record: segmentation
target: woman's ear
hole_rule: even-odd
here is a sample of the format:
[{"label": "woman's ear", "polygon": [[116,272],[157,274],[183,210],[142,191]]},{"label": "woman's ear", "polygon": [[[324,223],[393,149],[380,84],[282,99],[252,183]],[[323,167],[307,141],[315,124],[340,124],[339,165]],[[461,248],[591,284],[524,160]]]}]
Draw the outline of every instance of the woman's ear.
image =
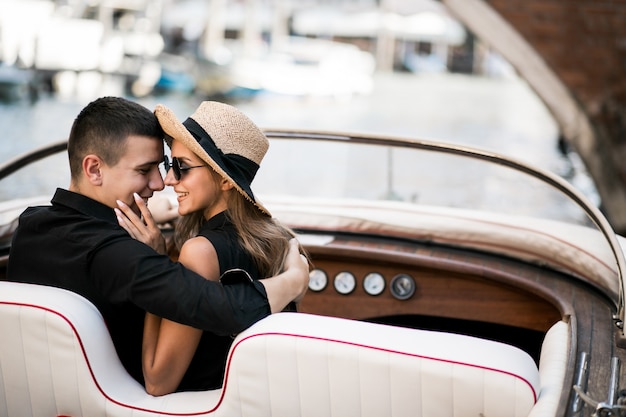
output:
[{"label": "woman's ear", "polygon": [[86,179],[93,185],[101,185],[103,180],[102,177],[102,173],[103,161],[97,155],[89,154],[83,158],[82,165],[83,173]]},{"label": "woman's ear", "polygon": [[226,191],[230,190],[234,187],[232,183],[226,179],[222,178],[221,181],[221,187],[220,187],[222,191]]}]

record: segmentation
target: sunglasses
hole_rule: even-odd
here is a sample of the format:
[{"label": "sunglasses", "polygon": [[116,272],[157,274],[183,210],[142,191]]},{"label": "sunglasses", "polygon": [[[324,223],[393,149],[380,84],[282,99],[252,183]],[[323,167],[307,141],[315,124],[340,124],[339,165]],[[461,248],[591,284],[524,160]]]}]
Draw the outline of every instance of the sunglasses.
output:
[{"label": "sunglasses", "polygon": [[189,167],[185,166],[181,166],[180,160],[176,157],[173,157],[171,162],[166,154],[163,161],[166,174],[171,168],[173,171],[174,177],[178,182],[182,178],[183,174],[190,170],[196,168],[205,167],[208,165],[193,166]]}]

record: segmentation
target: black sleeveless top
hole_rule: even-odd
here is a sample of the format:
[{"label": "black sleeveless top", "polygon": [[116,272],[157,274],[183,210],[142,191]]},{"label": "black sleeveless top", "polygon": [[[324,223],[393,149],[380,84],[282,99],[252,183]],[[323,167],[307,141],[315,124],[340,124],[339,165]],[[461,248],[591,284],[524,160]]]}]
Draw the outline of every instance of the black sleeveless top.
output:
[{"label": "black sleeveless top", "polygon": [[[227,356],[233,340],[231,336],[220,336],[205,331],[202,335],[200,342],[188,369],[182,379],[177,391],[192,391],[216,389],[222,386]],[[216,215],[204,223],[197,235],[207,238],[215,248],[218,258],[221,276],[227,270],[237,268],[246,270],[254,280],[259,279],[259,273],[251,256],[243,249],[239,243],[237,231],[224,212]]]}]

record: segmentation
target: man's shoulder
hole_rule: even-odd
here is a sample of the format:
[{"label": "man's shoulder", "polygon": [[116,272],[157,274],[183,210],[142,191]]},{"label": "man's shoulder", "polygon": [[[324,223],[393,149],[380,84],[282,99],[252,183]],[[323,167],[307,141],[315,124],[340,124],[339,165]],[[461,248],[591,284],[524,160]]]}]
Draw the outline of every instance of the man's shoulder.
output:
[{"label": "man's shoulder", "polygon": [[29,206],[19,215],[19,225],[27,224],[33,222],[37,223],[46,221],[60,216],[60,215],[53,205],[46,205]]},{"label": "man's shoulder", "polygon": [[36,224],[41,222],[50,217],[51,206],[43,206],[29,206],[19,215],[17,227],[23,227],[27,225]]},{"label": "man's shoulder", "polygon": [[44,233],[41,237],[41,241],[55,237],[70,241],[83,242],[92,246],[114,239],[128,237],[125,231],[111,222],[66,206],[52,203],[52,205],[30,206],[20,214],[16,232],[30,235]]},{"label": "man's shoulder", "polygon": [[49,205],[44,205],[30,206],[25,209],[20,216],[21,217],[44,215],[48,214],[52,210],[52,206],[48,204]]}]

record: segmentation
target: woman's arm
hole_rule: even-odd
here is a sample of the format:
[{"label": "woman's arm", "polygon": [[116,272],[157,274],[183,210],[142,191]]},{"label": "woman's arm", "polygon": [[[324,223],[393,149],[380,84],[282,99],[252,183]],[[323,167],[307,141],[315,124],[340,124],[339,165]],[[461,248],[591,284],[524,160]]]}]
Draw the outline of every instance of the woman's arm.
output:
[{"label": "woman's arm", "polygon": [[142,364],[146,391],[153,396],[160,396],[174,392],[180,383],[192,359],[202,334],[200,330],[174,322],[146,313],[144,329],[142,352]]},{"label": "woman's arm", "polygon": [[[164,395],[175,391],[180,383],[194,355],[202,334],[200,330],[165,319],[164,320],[147,312],[145,320],[142,353],[142,362],[146,391],[153,396]],[[195,272],[208,279],[219,280],[219,268],[217,256],[214,247],[206,238],[194,238],[187,241],[181,249],[179,261]]]}]

